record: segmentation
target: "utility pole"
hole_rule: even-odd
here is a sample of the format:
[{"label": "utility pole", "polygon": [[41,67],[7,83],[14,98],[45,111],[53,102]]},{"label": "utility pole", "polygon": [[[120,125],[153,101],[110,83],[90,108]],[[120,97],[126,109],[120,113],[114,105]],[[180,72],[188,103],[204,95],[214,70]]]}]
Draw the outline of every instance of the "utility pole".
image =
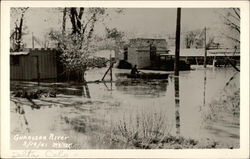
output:
[{"label": "utility pole", "polygon": [[205,49],[204,60],[204,68],[206,68],[207,62],[207,51],[206,38],[206,26],[204,30],[205,34],[204,32],[205,36],[204,40],[205,39],[204,41],[205,45]]},{"label": "utility pole", "polygon": [[176,133],[179,137],[180,133],[180,110],[179,112],[180,107],[180,103],[179,88],[179,61],[180,43],[180,33],[181,25],[180,27],[181,17],[181,8],[177,8],[177,16],[176,31],[175,52],[175,62],[174,75],[175,75],[174,79],[175,97],[175,105],[176,111],[175,109],[176,125]]},{"label": "utility pole", "polygon": [[174,75],[177,76],[179,75],[179,60],[180,44],[180,35],[181,23],[180,25],[181,19],[181,8],[177,8],[177,17],[176,30],[176,34],[175,49],[175,60]]}]

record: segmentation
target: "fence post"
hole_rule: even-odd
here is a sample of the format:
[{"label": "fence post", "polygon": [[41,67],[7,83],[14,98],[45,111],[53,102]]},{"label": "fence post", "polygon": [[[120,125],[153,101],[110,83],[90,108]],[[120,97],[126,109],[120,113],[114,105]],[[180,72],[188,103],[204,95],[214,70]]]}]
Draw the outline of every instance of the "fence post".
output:
[{"label": "fence post", "polygon": [[112,68],[113,66],[111,54],[110,55],[110,80],[112,83]]}]

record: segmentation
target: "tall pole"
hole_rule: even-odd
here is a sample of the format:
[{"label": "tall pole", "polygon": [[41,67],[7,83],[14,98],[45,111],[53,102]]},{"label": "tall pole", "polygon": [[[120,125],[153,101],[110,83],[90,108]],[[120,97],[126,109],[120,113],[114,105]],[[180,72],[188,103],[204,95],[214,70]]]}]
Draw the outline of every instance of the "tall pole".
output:
[{"label": "tall pole", "polygon": [[177,17],[176,30],[176,34],[175,49],[175,60],[174,75],[177,76],[179,75],[179,60],[180,44],[180,35],[181,23],[180,25],[181,19],[181,8],[177,8]]},{"label": "tall pole", "polygon": [[180,110],[179,112],[180,107],[179,84],[179,61],[180,43],[180,35],[181,23],[180,25],[181,19],[181,8],[177,8],[177,15],[176,32],[176,37],[175,48],[176,46],[175,53],[175,62],[174,75],[175,75],[174,79],[175,97],[175,105],[176,111],[175,109],[176,125],[176,135],[179,136],[180,134]]},{"label": "tall pole", "polygon": [[204,30],[205,34],[204,32],[205,36],[204,41],[205,45],[204,43],[205,47],[204,45],[205,50],[204,59],[204,68],[206,68],[207,62],[207,51],[206,38],[206,26]]}]

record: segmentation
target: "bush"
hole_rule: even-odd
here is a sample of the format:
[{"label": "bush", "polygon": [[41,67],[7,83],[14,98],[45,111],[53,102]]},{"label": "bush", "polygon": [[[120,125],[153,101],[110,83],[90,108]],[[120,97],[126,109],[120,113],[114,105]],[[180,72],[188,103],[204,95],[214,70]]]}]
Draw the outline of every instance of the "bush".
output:
[{"label": "bush", "polygon": [[161,113],[154,113],[146,114],[142,113],[142,115],[136,114],[136,120],[132,120],[135,122],[128,122],[124,119],[118,124],[116,128],[114,128],[113,135],[111,135],[113,142],[122,143],[127,145],[131,148],[148,149],[173,149],[194,148],[216,148],[221,146],[216,142],[208,139],[204,141],[200,141],[188,138],[185,138],[181,136],[174,136],[170,134],[171,126],[167,124],[164,115]]}]

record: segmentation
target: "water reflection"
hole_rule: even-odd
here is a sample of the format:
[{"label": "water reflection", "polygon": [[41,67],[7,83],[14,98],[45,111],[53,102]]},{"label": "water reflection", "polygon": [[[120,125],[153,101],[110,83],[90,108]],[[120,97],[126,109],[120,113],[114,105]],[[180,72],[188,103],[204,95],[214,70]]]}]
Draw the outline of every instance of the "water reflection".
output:
[{"label": "water reflection", "polygon": [[87,98],[91,98],[90,93],[87,82],[84,82],[83,85],[82,96]]},{"label": "water reflection", "polygon": [[57,93],[58,94],[71,95],[76,96],[80,96],[88,98],[91,98],[89,87],[87,83],[88,82],[83,82],[85,83],[77,83],[69,84],[65,83],[61,84],[58,84],[55,89],[56,89]]},{"label": "water reflection", "polygon": [[110,88],[107,83],[107,82],[104,81],[102,82],[104,86],[105,86],[108,91],[112,91],[113,89],[113,82],[112,81],[108,82],[110,83]]},{"label": "water reflection", "polygon": [[115,84],[117,90],[122,92],[126,94],[139,95],[151,97],[156,97],[165,96],[165,93],[167,89],[167,84],[168,84],[167,80],[152,80],[134,79],[118,79]]},{"label": "water reflection", "polygon": [[203,95],[203,108],[205,106],[206,102],[206,86],[207,76],[206,69],[204,69],[204,82]]},{"label": "water reflection", "polygon": [[83,93],[82,86],[81,84],[70,84],[64,83],[62,84],[58,84],[56,87],[57,94],[72,95],[78,96],[82,96],[84,92]]},{"label": "water reflection", "polygon": [[179,76],[175,76],[174,79],[175,96],[175,110],[176,108],[175,112],[176,126],[176,134],[179,135],[180,135],[180,115],[179,111],[180,107],[180,101],[179,86]]}]

